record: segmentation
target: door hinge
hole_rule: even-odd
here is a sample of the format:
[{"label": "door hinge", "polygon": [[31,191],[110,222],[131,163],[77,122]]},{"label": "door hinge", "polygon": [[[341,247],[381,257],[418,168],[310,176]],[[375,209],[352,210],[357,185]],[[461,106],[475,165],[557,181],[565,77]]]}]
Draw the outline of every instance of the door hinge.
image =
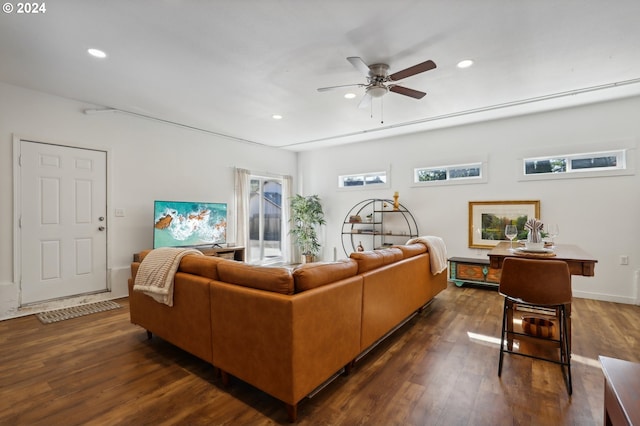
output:
[{"label": "door hinge", "polygon": [[22,158],[20,154],[18,157],[18,166],[22,166],[21,162],[21,158]]},{"label": "door hinge", "polygon": [[21,217],[19,217],[18,220],[18,228],[21,228],[22,226]]}]

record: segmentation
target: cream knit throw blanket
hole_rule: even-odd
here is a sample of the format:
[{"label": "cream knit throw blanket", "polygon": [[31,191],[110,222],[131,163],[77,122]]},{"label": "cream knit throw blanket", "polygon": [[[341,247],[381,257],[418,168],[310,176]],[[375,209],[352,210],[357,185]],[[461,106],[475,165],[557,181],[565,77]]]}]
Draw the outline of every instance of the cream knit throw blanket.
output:
[{"label": "cream knit throw blanket", "polygon": [[444,271],[447,267],[447,255],[446,246],[442,238],[434,236],[423,236],[408,240],[406,244],[422,243],[427,246],[430,256],[430,261],[432,274],[436,275]]},{"label": "cream knit throw blanket", "polygon": [[140,291],[156,300],[169,306],[173,306],[173,294],[174,276],[179,266],[182,257],[189,254],[200,255],[204,255],[196,249],[172,248],[159,248],[153,250],[147,254],[141,263],[138,270],[133,287],[135,291]]}]

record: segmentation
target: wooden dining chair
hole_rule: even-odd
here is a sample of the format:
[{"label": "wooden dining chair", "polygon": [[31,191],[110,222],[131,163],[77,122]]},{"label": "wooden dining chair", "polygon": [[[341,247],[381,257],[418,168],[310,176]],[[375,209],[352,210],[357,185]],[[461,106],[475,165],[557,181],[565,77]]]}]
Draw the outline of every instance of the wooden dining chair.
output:
[{"label": "wooden dining chair", "polygon": [[[503,312],[498,376],[501,376],[504,353],[524,356],[560,364],[565,378],[569,395],[572,395],[570,331],[567,307],[572,301],[571,277],[568,266],[565,262],[556,260],[509,257],[504,259],[498,292],[505,298]],[[536,341],[536,339],[552,342],[558,347],[559,352],[548,356],[537,355],[535,351],[526,352],[513,350],[513,341]],[[523,328],[514,327],[514,312],[522,313],[527,312],[524,316]],[[556,328],[559,332],[546,333],[550,330]],[[543,314],[531,316],[530,312]],[[551,318],[551,322],[544,318]]]}]

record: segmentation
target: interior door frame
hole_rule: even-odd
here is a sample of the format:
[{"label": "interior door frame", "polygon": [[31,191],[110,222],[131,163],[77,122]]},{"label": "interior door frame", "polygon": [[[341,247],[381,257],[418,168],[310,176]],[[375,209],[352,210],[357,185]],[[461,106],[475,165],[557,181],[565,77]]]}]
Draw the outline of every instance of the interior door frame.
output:
[{"label": "interior door frame", "polygon": [[[17,286],[18,294],[18,306],[22,306],[21,269],[22,260],[21,257],[21,229],[20,225],[21,211],[21,192],[22,188],[20,162],[21,149],[20,145],[21,141],[79,149],[104,152],[106,161],[105,170],[106,175],[105,178],[106,203],[105,210],[107,213],[107,224],[114,223],[109,214],[109,206],[111,205],[110,190],[111,186],[110,181],[111,172],[110,167],[111,162],[110,160],[111,154],[109,149],[90,147],[67,143],[51,141],[44,142],[41,138],[35,138],[14,134],[12,135],[13,143],[12,151],[13,163],[13,283]],[[107,232],[106,241],[106,266],[105,270],[106,290],[108,292],[112,291],[111,274],[110,275],[111,267],[110,240],[111,232]],[[37,302],[37,304],[47,302]]]}]

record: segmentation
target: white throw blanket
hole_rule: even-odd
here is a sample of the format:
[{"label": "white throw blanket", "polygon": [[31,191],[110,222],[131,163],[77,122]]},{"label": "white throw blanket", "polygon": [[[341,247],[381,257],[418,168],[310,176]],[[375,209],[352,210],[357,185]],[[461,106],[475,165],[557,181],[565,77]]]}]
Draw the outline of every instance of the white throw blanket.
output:
[{"label": "white throw blanket", "polygon": [[436,275],[442,272],[446,269],[448,264],[446,246],[442,238],[434,236],[422,236],[420,237],[410,239],[406,244],[422,243],[427,246],[430,256],[430,261],[432,274]]},{"label": "white throw blanket", "polygon": [[147,254],[141,263],[138,270],[133,287],[135,291],[140,291],[156,300],[169,306],[173,306],[173,296],[174,276],[179,266],[182,257],[189,254],[204,255],[196,249],[172,248],[159,248],[153,250]]}]

